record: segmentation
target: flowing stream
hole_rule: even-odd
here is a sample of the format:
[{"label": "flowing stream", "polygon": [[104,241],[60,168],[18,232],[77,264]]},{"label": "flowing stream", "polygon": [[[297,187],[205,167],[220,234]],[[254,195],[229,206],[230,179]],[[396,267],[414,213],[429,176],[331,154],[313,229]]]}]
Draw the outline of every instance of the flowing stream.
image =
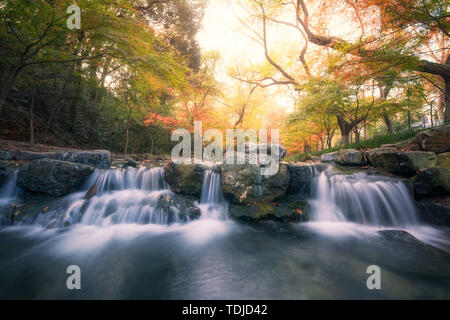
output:
[{"label": "flowing stream", "polygon": [[362,172],[351,174],[330,174],[329,171],[324,171],[319,175],[315,184],[314,194],[312,202],[314,215],[314,219],[318,221],[333,221],[337,222],[350,221],[366,225],[387,226],[399,226],[414,225],[418,223],[417,213],[409,191],[403,182],[371,175]]},{"label": "flowing stream", "polygon": [[[165,185],[163,168],[97,170],[81,190],[45,205],[45,214],[23,218],[18,224],[0,227],[0,298],[65,299],[273,299],[373,299],[450,298],[450,261],[448,252],[450,235],[448,229],[428,226],[421,223],[413,201],[407,187],[399,180],[359,172],[347,174],[338,173],[331,168],[315,175],[311,188],[311,222],[288,224],[268,221],[256,224],[241,223],[228,218],[228,205],[222,196],[220,174],[213,168],[204,171],[201,201],[186,205]],[[389,241],[376,232],[382,229],[399,229],[406,230],[427,244],[427,248],[415,247],[400,241]],[[0,203],[5,209],[15,202],[18,193],[14,173],[1,188]],[[382,269],[382,290],[367,290],[367,266],[376,264]],[[82,290],[68,290],[66,268],[70,265],[78,265],[82,271]],[[199,220],[179,216],[184,207],[197,207],[200,213]]]},{"label": "flowing stream", "polygon": [[411,192],[403,181],[387,177],[359,172],[348,174],[337,173],[334,167],[330,167],[316,176],[313,183],[312,198],[310,202],[312,210],[312,221],[307,225],[320,231],[324,234],[339,236],[346,235],[367,236],[381,229],[398,229],[407,231],[420,240],[432,246],[444,251],[450,252],[450,234],[448,228],[438,229],[422,224],[419,218],[417,209],[412,197]]}]

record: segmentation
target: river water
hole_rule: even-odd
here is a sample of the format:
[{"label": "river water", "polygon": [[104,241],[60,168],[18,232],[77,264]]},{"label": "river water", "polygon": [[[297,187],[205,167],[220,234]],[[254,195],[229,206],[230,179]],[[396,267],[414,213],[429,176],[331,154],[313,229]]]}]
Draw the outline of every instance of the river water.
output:
[{"label": "river water", "polygon": [[[97,171],[82,192],[74,193],[62,199],[44,215],[12,226],[3,226],[0,230],[0,298],[53,299],[377,299],[450,299],[450,234],[448,229],[432,227],[420,223],[413,203],[406,188],[398,181],[388,178],[357,173],[346,175],[334,174],[328,170],[317,176],[313,183],[312,222],[288,224],[268,221],[256,224],[241,223],[227,218],[227,205],[220,192],[220,175],[212,171],[205,171],[201,201],[196,204],[201,212],[201,218],[193,221],[178,220],[176,207],[162,213],[156,206],[157,198],[172,194],[164,182],[162,169],[138,169]],[[406,230],[428,245],[424,247],[387,239],[377,232],[382,229],[399,229]],[[369,275],[365,272],[370,264],[381,267],[381,290],[369,290],[365,284]],[[81,290],[68,290],[66,285],[68,265],[78,265],[81,270]],[[13,202],[18,192],[11,183],[2,190],[2,203]],[[82,199],[92,181],[98,181],[97,194],[89,200]]]}]

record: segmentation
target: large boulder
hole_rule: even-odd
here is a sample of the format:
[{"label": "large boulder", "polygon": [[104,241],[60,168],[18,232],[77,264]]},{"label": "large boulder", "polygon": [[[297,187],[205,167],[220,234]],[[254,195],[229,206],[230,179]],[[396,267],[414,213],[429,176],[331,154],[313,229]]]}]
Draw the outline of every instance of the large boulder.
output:
[{"label": "large boulder", "polygon": [[309,198],[311,194],[311,188],[313,180],[318,173],[321,172],[327,168],[327,164],[317,164],[301,163],[296,164],[288,164],[287,166],[290,174],[290,178],[289,187],[286,194],[293,195],[294,194],[303,199]]},{"label": "large boulder", "polygon": [[415,137],[393,144],[387,144],[381,145],[381,148],[394,148],[398,150],[399,151],[403,150],[414,151],[422,151],[422,150]]},{"label": "large boulder", "polygon": [[309,217],[309,206],[306,201],[303,201],[294,196],[290,197],[284,198],[278,203],[259,203],[244,205],[240,205],[230,204],[229,211],[230,216],[236,219],[253,222],[255,221],[268,220],[274,220],[286,222],[295,222],[308,221]]},{"label": "large boulder", "polygon": [[262,168],[256,165],[246,164],[239,165],[225,164],[222,168],[222,188],[225,198],[236,204],[252,204],[258,202],[270,202],[285,195],[289,185],[290,177],[289,171],[286,164],[279,164],[279,170],[275,175],[269,176],[265,176],[261,174]]},{"label": "large boulder", "polygon": [[325,153],[327,154],[322,154],[320,160],[323,163],[327,163],[334,162],[336,161],[338,156],[338,152],[336,151],[337,152]]},{"label": "large boulder", "polygon": [[56,151],[56,159],[58,160],[78,163],[90,165],[95,167],[104,168],[109,168],[111,164],[111,153],[106,150],[94,150],[90,151]]},{"label": "large boulder", "polygon": [[63,212],[65,202],[56,201],[58,198],[42,193],[31,192],[27,192],[22,194],[19,198],[15,199],[11,214],[9,220],[13,223],[21,223],[26,225],[33,224],[35,220],[39,215],[46,214],[50,212]]},{"label": "large boulder", "polygon": [[146,155],[144,154],[129,154],[128,157],[136,161],[141,162],[145,160],[146,159]]},{"label": "large boulder", "polygon": [[412,180],[414,187],[415,193],[419,196],[446,195],[450,195],[450,169],[445,168],[441,167],[432,168],[421,170]]},{"label": "large boulder", "polygon": [[10,153],[6,151],[0,150],[0,160],[12,160],[13,158],[13,157]]},{"label": "large boulder", "polygon": [[54,159],[58,158],[55,152],[35,152],[27,151],[17,150],[13,152],[14,158],[17,160],[30,161],[34,160],[47,158],[50,159]]},{"label": "large boulder", "polygon": [[111,165],[114,167],[124,168],[131,167],[137,168],[138,166],[138,164],[134,159],[125,157],[123,158],[119,158],[115,157],[112,161]]},{"label": "large boulder", "polygon": [[371,161],[374,166],[382,169],[390,173],[407,177],[410,177],[414,175],[419,171],[424,169],[436,167],[437,165],[437,156],[432,152],[410,151],[412,152],[400,152],[384,151],[382,152],[377,152],[371,155]]},{"label": "large boulder", "polygon": [[164,215],[168,217],[168,224],[181,220],[185,222],[197,219],[201,216],[201,211],[196,205],[197,201],[196,197],[192,196],[176,194],[166,194],[160,196],[156,208]]},{"label": "large boulder", "polygon": [[450,169],[450,152],[446,152],[437,155],[438,159],[438,163],[440,167],[444,167],[445,168]]},{"label": "large boulder", "polygon": [[367,151],[365,151],[365,155],[367,159],[371,165],[376,166],[375,161],[375,155],[377,155],[379,153],[394,153],[398,151],[398,150],[396,147],[392,146],[383,146],[380,148],[371,149]]},{"label": "large boulder", "polygon": [[18,185],[28,190],[47,194],[53,196],[62,196],[70,193],[81,187],[93,172],[94,168],[90,166],[81,164],[50,159],[41,159],[33,161],[29,164],[20,167],[18,175]]},{"label": "large boulder", "polygon": [[450,198],[446,197],[440,199],[435,197],[433,198],[426,198],[422,199],[417,203],[421,220],[424,222],[440,226],[450,227]]},{"label": "large boulder", "polygon": [[391,229],[387,230],[380,230],[376,232],[388,239],[400,241],[415,244],[417,244],[422,243],[419,240],[406,231],[402,230],[393,230]]},{"label": "large boulder", "polygon": [[450,124],[445,126],[431,129],[427,131],[421,132],[416,135],[416,139],[422,149],[427,151],[431,151],[437,153],[441,153],[445,152],[450,151]]},{"label": "large boulder", "polygon": [[170,187],[173,192],[186,195],[192,195],[199,196],[201,195],[203,176],[203,168],[200,164],[186,163],[177,164],[170,162],[166,167],[164,176],[165,180]]},{"label": "large boulder", "polygon": [[338,151],[338,152],[336,160],[337,163],[343,165],[352,165],[357,166],[362,165],[366,163],[362,152],[354,149],[342,149]]},{"label": "large boulder", "polygon": [[394,230],[391,229],[387,230],[380,230],[376,232],[379,234],[385,242],[393,243],[397,243],[401,245],[406,245],[414,249],[424,250],[435,251],[435,249],[421,241],[416,238],[408,232],[403,230]]}]

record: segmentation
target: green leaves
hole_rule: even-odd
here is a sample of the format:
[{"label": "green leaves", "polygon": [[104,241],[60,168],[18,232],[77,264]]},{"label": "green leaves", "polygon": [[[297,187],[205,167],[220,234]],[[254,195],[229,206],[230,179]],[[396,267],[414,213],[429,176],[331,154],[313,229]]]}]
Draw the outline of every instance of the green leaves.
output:
[{"label": "green leaves", "polygon": [[[45,139],[54,131],[57,138],[84,143],[89,140],[100,147],[113,148],[122,142],[121,136],[132,108],[130,134],[142,135],[136,139],[146,140],[149,136],[143,121],[149,112],[169,114],[174,107],[176,97],[189,90],[192,85],[189,81],[192,71],[189,67],[195,64],[190,60],[197,54],[194,41],[201,16],[203,0],[180,0],[165,2],[122,0],[77,0],[76,4],[81,8],[81,29],[70,30],[67,26],[67,7],[73,4],[73,0],[0,0],[0,53],[1,91],[7,94],[0,97],[0,111],[11,88],[17,86],[24,97],[28,97],[30,88],[36,88],[36,122],[44,123]],[[176,16],[170,17],[170,12],[175,12]],[[182,47],[181,43],[188,43],[187,47]],[[182,27],[186,21],[186,30]],[[176,37],[176,46],[172,41]],[[146,141],[139,145],[148,145]],[[166,22],[169,28],[163,27]],[[160,13],[161,17],[153,15]]]}]

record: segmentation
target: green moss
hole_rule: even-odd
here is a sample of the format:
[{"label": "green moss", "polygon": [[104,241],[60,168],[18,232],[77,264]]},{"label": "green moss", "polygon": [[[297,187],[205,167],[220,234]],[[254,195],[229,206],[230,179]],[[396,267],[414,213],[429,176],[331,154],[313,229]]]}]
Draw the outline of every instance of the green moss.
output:
[{"label": "green moss", "polygon": [[439,166],[449,169],[450,169],[450,152],[446,152],[446,153],[439,154],[437,155],[439,164]]},{"label": "green moss", "polygon": [[260,218],[274,213],[274,209],[272,205],[268,204],[264,204],[260,205],[257,205],[258,210],[254,213],[255,217]]}]

